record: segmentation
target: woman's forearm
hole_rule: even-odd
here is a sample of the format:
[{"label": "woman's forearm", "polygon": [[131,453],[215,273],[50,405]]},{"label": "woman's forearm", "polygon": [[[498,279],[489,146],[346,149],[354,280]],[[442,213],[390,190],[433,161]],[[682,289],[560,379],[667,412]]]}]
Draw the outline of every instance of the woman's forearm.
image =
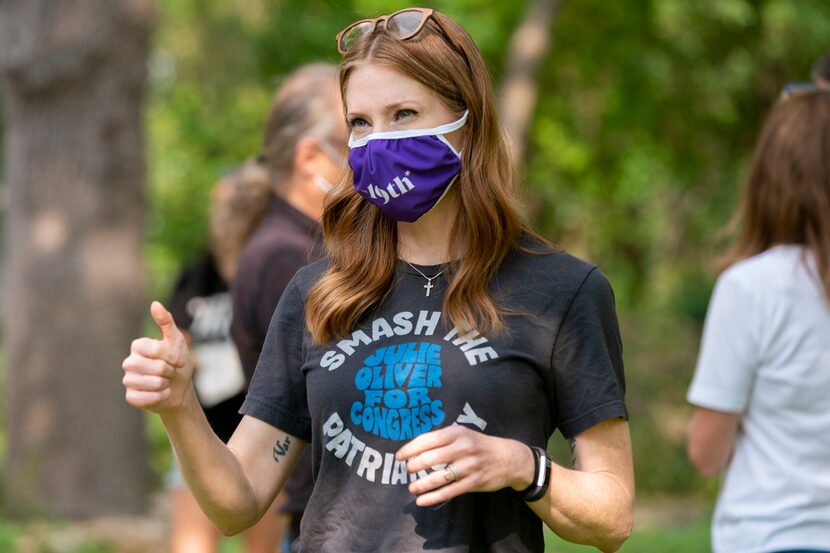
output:
[{"label": "woman's forearm", "polygon": [[253,525],[261,515],[255,494],[238,458],[215,434],[210,427],[202,409],[196,400],[195,393],[188,393],[180,409],[161,415],[162,420],[188,486],[209,519],[225,534],[235,534]]},{"label": "woman's forearm", "polygon": [[690,461],[699,474],[705,477],[712,476],[724,468],[728,463],[734,448],[740,420],[740,415],[736,413],[730,413],[699,407],[695,411],[689,426],[687,437],[687,450]]},{"label": "woman's forearm", "polygon": [[213,432],[197,399],[192,380],[194,368],[185,336],[176,326],[170,313],[158,301],[151,304],[151,313],[162,332],[162,339],[140,338],[132,342],[130,354],[123,362],[125,398],[130,405],[160,415],[180,465],[185,480],[204,512],[224,534],[238,533],[254,524],[268,508],[303,451],[305,442],[256,418],[244,416],[227,447]]},{"label": "woman's forearm", "polygon": [[553,463],[551,470],[551,479],[548,492],[541,500],[527,504],[556,534],[567,541],[594,546],[606,553],[617,551],[629,535],[633,525],[633,494],[628,488],[616,475],[605,472],[586,472],[568,469]]},{"label": "woman's forearm", "polygon": [[[616,551],[630,534],[632,526],[634,487],[630,438],[627,423],[621,420],[615,419],[599,423],[579,434],[574,440],[575,471],[553,464],[547,493],[543,498],[528,505],[555,533],[568,541],[592,545],[607,553]],[[516,491],[525,490],[534,479],[534,454],[528,446],[516,440],[487,435],[459,425],[452,426],[423,434],[410,441],[397,452],[396,459],[407,462],[407,470],[413,474],[431,467],[453,465],[411,482],[409,491],[418,496],[416,502],[421,507],[437,505],[465,493],[494,491],[509,487]]]}]

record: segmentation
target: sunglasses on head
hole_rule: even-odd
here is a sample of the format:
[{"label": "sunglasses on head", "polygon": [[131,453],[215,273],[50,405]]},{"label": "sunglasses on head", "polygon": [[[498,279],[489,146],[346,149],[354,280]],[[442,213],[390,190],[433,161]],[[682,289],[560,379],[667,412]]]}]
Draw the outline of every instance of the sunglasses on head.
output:
[{"label": "sunglasses on head", "polygon": [[407,8],[388,15],[384,15],[370,19],[364,19],[353,23],[338,33],[336,38],[339,54],[344,55],[352,49],[362,38],[371,34],[377,26],[382,24],[387,32],[400,40],[407,40],[417,35],[422,29],[427,21],[434,13],[432,9],[424,8]]}]

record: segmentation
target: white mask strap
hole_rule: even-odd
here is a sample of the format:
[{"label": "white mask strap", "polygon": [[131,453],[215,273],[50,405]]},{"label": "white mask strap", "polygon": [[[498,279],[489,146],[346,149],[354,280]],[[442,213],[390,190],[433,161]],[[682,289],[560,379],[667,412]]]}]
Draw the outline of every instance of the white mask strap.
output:
[{"label": "white mask strap", "polygon": [[316,186],[324,192],[327,193],[333,188],[333,185],[326,179],[320,175],[313,175],[313,181]]},{"label": "white mask strap", "polygon": [[347,161],[345,157],[336,150],[333,146],[329,144],[326,140],[318,139],[318,144],[321,150],[337,165],[341,166],[345,166]]}]

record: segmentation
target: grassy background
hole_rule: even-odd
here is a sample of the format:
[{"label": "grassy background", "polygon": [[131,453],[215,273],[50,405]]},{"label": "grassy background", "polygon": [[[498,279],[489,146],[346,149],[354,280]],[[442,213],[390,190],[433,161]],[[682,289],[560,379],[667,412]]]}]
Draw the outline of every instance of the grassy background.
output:
[{"label": "grassy background", "polygon": [[[709,526],[708,521],[701,520],[693,523],[684,523],[657,528],[647,528],[635,531],[630,538],[620,550],[620,553],[703,553],[710,550],[709,539]],[[584,553],[597,552],[595,548],[567,543],[563,541],[550,532],[546,532],[546,553]]]},{"label": "grassy background", "polygon": [[[144,549],[135,549],[136,544],[111,542],[90,536],[84,539],[83,532],[67,532],[68,525],[59,523],[17,523],[0,521],[0,550],[4,553],[113,553],[151,553]],[[672,522],[665,521],[658,525],[644,524],[636,529],[619,553],[703,553],[709,550],[709,531],[708,514],[700,512],[691,518]],[[545,531],[546,553],[584,553],[597,552],[595,548],[566,543],[550,532]],[[242,541],[239,537],[223,540],[219,553],[243,553]],[[165,551],[164,545],[159,545],[158,552]]]}]

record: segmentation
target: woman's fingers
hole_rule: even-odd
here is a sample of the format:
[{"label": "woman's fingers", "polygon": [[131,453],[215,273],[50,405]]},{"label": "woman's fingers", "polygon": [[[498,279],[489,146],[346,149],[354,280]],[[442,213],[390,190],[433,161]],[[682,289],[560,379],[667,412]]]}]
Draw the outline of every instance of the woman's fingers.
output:
[{"label": "woman's fingers", "polygon": [[463,480],[473,485],[477,483],[475,478],[476,474],[474,463],[467,459],[459,459],[455,461],[433,466],[434,470],[424,477],[419,478],[408,485],[410,493],[417,495]]},{"label": "woman's fingers", "polygon": [[176,369],[167,362],[160,359],[155,359],[149,358],[133,353],[123,361],[122,366],[125,372],[135,372],[141,374],[168,378],[172,378],[175,374]]},{"label": "woman's fingers", "polygon": [[469,430],[464,428],[459,425],[453,424],[451,426],[422,434],[409,442],[399,449],[396,455],[397,460],[402,461],[408,461],[426,451],[445,446],[453,442],[464,432]]},{"label": "woman's fingers", "polygon": [[[414,494],[418,496],[415,500],[415,504],[421,507],[427,507],[448,501],[466,493],[474,491],[475,483],[470,479],[465,480],[463,476],[459,481],[448,484],[445,482],[440,487],[436,486],[432,491],[427,491],[426,493]],[[432,473],[429,477],[434,476],[439,473]]]},{"label": "woman's fingers", "polygon": [[131,354],[150,359],[158,359],[166,362],[174,368],[183,367],[187,361],[185,356],[187,345],[183,334],[176,326],[170,313],[158,302],[153,302],[151,306],[151,315],[161,330],[163,335],[161,340],[144,337],[134,340],[131,345]]},{"label": "woman's fingers", "polygon": [[164,342],[171,345],[175,345],[184,341],[184,336],[178,328],[175,323],[171,313],[158,301],[154,301],[151,305],[151,315],[162,332]]},{"label": "woman's fingers", "polygon": [[131,346],[131,354],[136,355],[150,359],[157,359],[162,360],[174,367],[178,368],[184,366],[185,360],[180,348],[176,347],[172,347],[164,341],[144,337],[134,340]]},{"label": "woman's fingers", "polygon": [[409,473],[413,473],[443,465],[461,457],[458,447],[451,443],[449,445],[425,451],[411,458],[407,462],[407,469]]},{"label": "woman's fingers", "polygon": [[[418,495],[417,502],[419,506],[434,505],[475,489],[481,481],[477,468],[480,464],[478,440],[483,439],[484,435],[459,425],[452,426],[420,435],[408,443],[397,452],[398,460],[407,460],[407,472],[414,473],[434,467],[436,470],[410,484],[409,492]],[[447,467],[448,462],[453,468]]]},{"label": "woman's fingers", "polygon": [[122,380],[124,387],[132,390],[154,392],[163,390],[170,387],[170,379],[158,376],[146,375],[133,372],[126,372]]},{"label": "woman's fingers", "polygon": [[169,399],[171,392],[170,387],[160,391],[144,391],[131,389],[127,388],[125,393],[126,401],[133,406],[139,408],[153,407]]},{"label": "woman's fingers", "polygon": [[170,313],[157,301],[151,305],[151,315],[162,332],[162,339],[140,338],[132,342],[130,354],[122,363],[124,374],[122,381],[127,402],[133,406],[159,413],[176,409],[181,405],[189,390],[187,381],[191,378],[193,369],[185,336],[176,326]]},{"label": "woman's fingers", "polygon": [[[434,467],[439,468],[410,484],[409,491],[418,496],[417,504],[421,506],[435,505],[464,493],[479,491],[492,491],[508,487],[515,487],[516,474],[526,469],[528,459],[516,452],[529,453],[529,449],[518,441],[486,435],[460,425],[455,425],[418,436],[398,451],[398,460],[407,460],[407,470],[412,474]],[[532,466],[532,453],[529,461]],[[450,467],[444,468],[448,462]]]}]

